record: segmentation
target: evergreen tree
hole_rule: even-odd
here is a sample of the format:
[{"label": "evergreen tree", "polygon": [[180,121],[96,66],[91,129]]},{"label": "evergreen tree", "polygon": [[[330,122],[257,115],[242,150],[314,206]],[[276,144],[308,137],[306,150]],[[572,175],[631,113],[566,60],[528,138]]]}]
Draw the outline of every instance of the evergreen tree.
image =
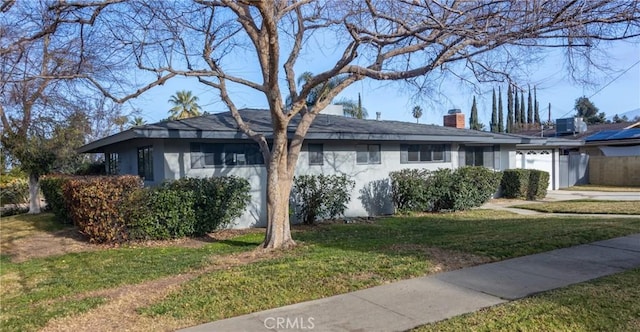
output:
[{"label": "evergreen tree", "polygon": [[520,108],[518,92],[518,89],[514,87],[514,94],[515,98],[514,103],[514,124],[513,129],[516,130],[520,129],[520,123],[521,125],[520,118],[521,111]]},{"label": "evergreen tree", "polygon": [[514,107],[513,94],[512,90],[511,85],[508,86],[507,97],[507,115],[506,132],[511,134],[514,130]]},{"label": "evergreen tree", "polygon": [[520,122],[524,127],[524,125],[526,122],[525,104],[524,91],[521,91],[520,97],[521,95],[520,112]]},{"label": "evergreen tree", "polygon": [[476,100],[475,95],[473,98],[470,119],[470,129],[475,130],[482,130],[482,126],[479,124]]},{"label": "evergreen tree", "polygon": [[492,114],[490,126],[490,131],[493,132],[498,132],[498,118],[496,100],[495,87],[492,92]]},{"label": "evergreen tree", "polygon": [[534,113],[534,122],[536,125],[540,125],[541,123],[541,121],[539,111],[539,103],[537,99],[537,90],[535,86],[534,87],[534,108],[535,106]]},{"label": "evergreen tree", "polygon": [[527,124],[530,126],[533,122],[533,104],[530,86],[529,85],[528,91],[528,95],[527,114]]},{"label": "evergreen tree", "polygon": [[503,106],[501,94],[501,88],[499,85],[498,104],[498,132],[503,133],[504,131],[504,123]]}]

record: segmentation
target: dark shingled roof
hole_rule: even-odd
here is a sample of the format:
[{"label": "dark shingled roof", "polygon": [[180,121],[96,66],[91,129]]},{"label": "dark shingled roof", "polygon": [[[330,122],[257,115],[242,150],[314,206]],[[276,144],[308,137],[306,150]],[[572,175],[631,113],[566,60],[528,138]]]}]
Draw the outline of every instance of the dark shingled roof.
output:
[{"label": "dark shingled roof", "polygon": [[[366,140],[389,141],[423,141],[477,143],[544,144],[547,139],[495,133],[397,121],[382,121],[357,119],[335,115],[319,114],[312,124],[306,137],[307,140]],[[103,147],[112,144],[137,138],[232,139],[248,139],[248,137],[238,130],[234,120],[229,112],[225,112],[179,120],[167,121],[135,127],[111,136],[90,143],[80,148],[79,152],[101,152]],[[268,138],[272,136],[271,118],[269,110],[247,109],[238,111],[246,123],[250,125],[253,130],[263,134]],[[301,117],[297,115],[290,123],[288,132],[293,133]]]}]

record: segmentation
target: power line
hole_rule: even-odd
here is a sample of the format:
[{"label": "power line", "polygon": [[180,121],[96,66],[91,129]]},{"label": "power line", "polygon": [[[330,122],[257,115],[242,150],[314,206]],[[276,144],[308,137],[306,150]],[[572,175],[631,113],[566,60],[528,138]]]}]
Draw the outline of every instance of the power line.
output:
[{"label": "power line", "polygon": [[[639,64],[640,64],[640,60],[639,60],[633,64],[616,77],[603,86],[598,90],[587,98],[589,99],[593,97],[617,80],[625,74],[635,66]],[[562,118],[573,111],[574,110],[570,110],[564,114],[558,118]]]}]

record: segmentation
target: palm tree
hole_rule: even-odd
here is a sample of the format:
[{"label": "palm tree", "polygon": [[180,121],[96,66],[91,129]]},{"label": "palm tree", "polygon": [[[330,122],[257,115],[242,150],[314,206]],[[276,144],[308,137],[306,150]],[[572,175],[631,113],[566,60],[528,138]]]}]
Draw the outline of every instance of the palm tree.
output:
[{"label": "palm tree", "polygon": [[[328,81],[322,84],[320,84],[312,88],[307,98],[307,106],[310,107],[314,106],[316,103],[325,98],[328,93],[345,79],[344,76],[335,76]],[[303,72],[298,78],[297,82],[299,86],[304,84],[310,80],[314,75],[310,72]],[[287,104],[291,104],[290,95],[287,99]]]},{"label": "palm tree", "polygon": [[146,120],[145,120],[141,117],[134,117],[129,123],[130,125],[135,127],[137,126],[141,126],[147,124]]},{"label": "palm tree", "polygon": [[416,118],[416,123],[419,123],[419,118],[423,115],[423,111],[421,107],[417,105],[413,108],[412,113],[413,117]]},{"label": "palm tree", "polygon": [[178,91],[167,101],[174,106],[169,110],[170,116],[169,118],[173,120],[179,119],[183,119],[200,115],[200,106],[197,104],[198,98],[197,96],[193,96],[191,91]]},{"label": "palm tree", "polygon": [[118,126],[118,127],[120,131],[124,131],[124,127],[125,125],[129,120],[127,116],[121,115],[123,116],[117,116],[112,119],[114,125]]},{"label": "palm tree", "polygon": [[348,99],[343,99],[335,103],[337,105],[342,105],[345,116],[351,117],[359,119],[364,119],[368,117],[368,113],[366,109],[362,105],[361,97],[358,93],[358,101],[357,103],[352,100]]}]

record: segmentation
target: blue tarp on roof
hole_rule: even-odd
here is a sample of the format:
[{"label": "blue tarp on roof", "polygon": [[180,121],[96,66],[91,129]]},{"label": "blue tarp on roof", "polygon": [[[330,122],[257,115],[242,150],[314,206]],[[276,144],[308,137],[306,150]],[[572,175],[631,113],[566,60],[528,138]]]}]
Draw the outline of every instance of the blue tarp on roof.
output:
[{"label": "blue tarp on roof", "polygon": [[614,140],[629,139],[640,138],[640,128],[632,128],[634,129],[614,130],[608,130],[599,132],[595,134],[589,136],[585,138],[585,142],[594,141],[605,141]]}]

